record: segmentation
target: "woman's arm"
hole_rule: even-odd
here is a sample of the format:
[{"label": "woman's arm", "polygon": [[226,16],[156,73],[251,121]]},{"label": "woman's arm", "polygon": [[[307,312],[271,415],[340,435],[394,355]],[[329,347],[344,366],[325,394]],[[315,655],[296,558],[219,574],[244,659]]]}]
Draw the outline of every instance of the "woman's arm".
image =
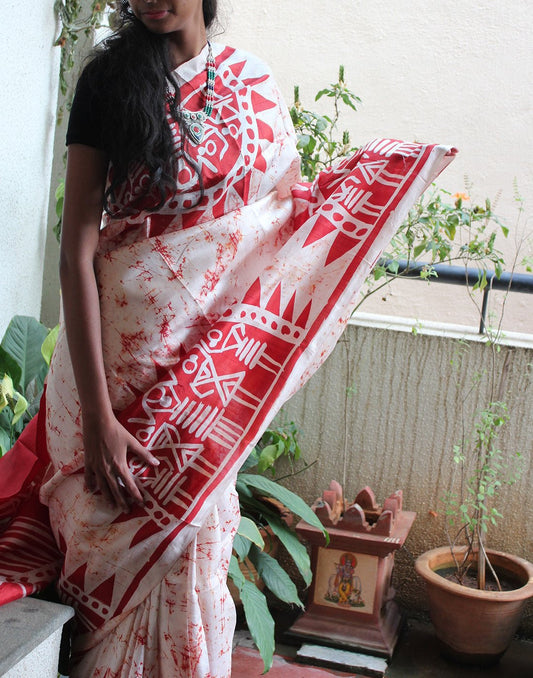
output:
[{"label": "woman's arm", "polygon": [[68,153],[61,241],[60,274],[65,324],[70,354],[81,406],[85,455],[85,476],[87,487],[91,490],[99,489],[113,505],[126,509],[131,501],[142,503],[140,488],[127,466],[127,451],[154,466],[159,463],[117,420],[113,412],[105,376],[101,336],[100,307],[94,268],[94,259],[98,242],[108,161],[106,155],[100,150],[81,144],[70,144]]}]

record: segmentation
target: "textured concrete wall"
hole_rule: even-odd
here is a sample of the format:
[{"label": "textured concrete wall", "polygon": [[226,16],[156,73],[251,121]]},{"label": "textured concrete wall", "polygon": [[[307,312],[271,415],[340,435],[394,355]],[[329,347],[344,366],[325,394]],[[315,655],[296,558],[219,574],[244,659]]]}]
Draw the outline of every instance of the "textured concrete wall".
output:
[{"label": "textured concrete wall", "polygon": [[0,127],[2,158],[0,173],[0,200],[2,207],[0,231],[2,271],[0,317],[0,336],[14,313],[39,316],[41,304],[41,291],[43,275],[43,259],[52,155],[52,144],[57,96],[58,62],[59,50],[53,47],[56,25],[52,1],[33,3],[29,6],[15,0],[7,0],[2,7],[2,27],[0,88],[3,104],[0,114]]},{"label": "textured concrete wall", "polygon": [[[527,0],[476,1],[448,0],[432,3],[416,0],[378,1],[338,0],[334,2],[281,0],[274,2],[221,0],[226,10],[222,20],[226,30],[218,39],[258,54],[271,65],[287,100],[292,101],[293,84],[299,84],[303,101],[309,109],[320,110],[322,102],[313,103],[315,91],[336,79],[339,64],[345,65],[347,83],[364,101],[359,111],[343,119],[343,127],[350,129],[353,141],[361,144],[379,135],[455,144],[461,152],[439,180],[439,184],[453,193],[465,191],[465,174],[473,187],[467,191],[479,200],[489,197],[496,201],[496,210],[512,229],[510,237],[500,243],[510,267],[522,233],[533,233],[533,150],[530,131],[533,123],[533,89],[529,87],[533,74],[533,54],[529,29],[533,21],[533,4]],[[432,286],[430,304],[427,285],[401,280],[388,295],[377,295],[363,307],[366,311],[477,326],[476,309],[459,287]],[[512,295],[505,320],[507,330],[533,333],[530,295]],[[518,223],[513,184],[515,177],[526,208]],[[532,252],[532,242],[521,251]]]},{"label": "textured concrete wall", "polygon": [[[423,590],[415,575],[411,556],[445,543],[441,498],[448,489],[454,466],[452,446],[461,439],[462,410],[467,424],[471,421],[474,413],[490,400],[488,370],[494,356],[498,387],[501,381],[512,418],[500,438],[503,451],[521,451],[524,457],[521,480],[513,486],[502,491],[500,506],[505,519],[489,533],[490,546],[533,560],[533,501],[530,494],[533,483],[533,419],[530,412],[533,399],[532,347],[505,347],[493,356],[489,348],[475,340],[466,342],[460,380],[450,365],[462,345],[455,339],[421,333],[350,325],[327,362],[303,389],[284,408],[279,418],[295,421],[301,429],[301,445],[307,462],[317,461],[312,467],[289,482],[310,503],[335,479],[344,485],[347,498],[353,500],[362,487],[370,485],[380,502],[397,489],[403,489],[405,508],[418,514],[404,550],[397,555],[397,576],[400,600],[413,610],[424,606]],[[467,395],[471,382],[480,374],[480,387]],[[533,608],[525,624],[529,634],[533,635]]]}]

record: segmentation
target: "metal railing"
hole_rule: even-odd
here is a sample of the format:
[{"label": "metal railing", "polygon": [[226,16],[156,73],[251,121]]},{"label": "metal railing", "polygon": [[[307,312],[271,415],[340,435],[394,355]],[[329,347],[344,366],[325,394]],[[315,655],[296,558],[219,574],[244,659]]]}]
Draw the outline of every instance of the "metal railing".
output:
[{"label": "metal railing", "polygon": [[[437,282],[465,286],[474,286],[479,280],[483,272],[479,269],[443,264],[432,264],[420,262],[413,263],[406,260],[398,260],[398,276],[423,280],[419,275],[427,266],[437,273],[437,277],[431,277],[431,282]],[[533,293],[533,274],[503,272],[498,278],[493,271],[485,271],[487,284],[483,290],[483,294],[480,323],[479,334],[486,334],[486,318],[489,294],[491,290]],[[379,263],[386,267],[392,262],[388,260],[384,260]]]}]

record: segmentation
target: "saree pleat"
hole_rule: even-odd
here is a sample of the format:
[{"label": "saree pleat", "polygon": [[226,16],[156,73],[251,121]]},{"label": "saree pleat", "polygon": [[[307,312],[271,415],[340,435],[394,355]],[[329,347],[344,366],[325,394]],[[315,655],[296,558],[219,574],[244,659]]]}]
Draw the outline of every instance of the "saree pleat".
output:
[{"label": "saree pleat", "polygon": [[[157,213],[150,212],[151,195],[128,217],[104,219],[95,266],[99,288],[104,358],[109,392],[118,418],[160,461],[158,468],[147,468],[130,458],[130,469],[142,485],[146,502],[123,514],[84,487],[81,414],[63,326],[60,331],[41,411],[47,427],[39,442],[51,459],[40,484],[33,483],[50,515],[41,517],[40,532],[53,536],[63,558],[58,582],[61,599],[77,608],[77,628],[72,676],[224,678],[229,675],[234,614],[225,584],[232,539],[240,514],[233,489],[238,469],[278,409],[322,364],[341,335],[366,276],[416,199],[453,158],[451,148],[383,139],[369,143],[352,157],[321,173],[313,184],[301,183],[294,133],[287,110],[268,69],[260,61],[244,53],[215,44],[217,75],[214,112],[201,145],[189,150],[202,169],[204,195],[200,193],[197,178],[186,167],[179,170],[178,190]],[[201,107],[206,50],[177,71],[184,105],[192,111]],[[119,205],[140,194],[145,177],[141,171],[132,174],[117,200]],[[39,587],[58,565],[52,558],[46,576],[26,576],[25,593]],[[20,581],[20,570],[3,567],[5,583]]]},{"label": "saree pleat", "polygon": [[[98,642],[92,649],[85,646],[86,638],[78,638],[73,649],[74,660],[70,674],[71,678],[90,676],[110,678],[183,678],[231,678],[232,635],[235,624],[235,607],[227,587],[226,578],[233,538],[238,522],[238,510],[236,493],[231,487],[220,507],[214,509],[179,559],[175,570],[168,573],[143,601],[110,630],[103,635],[105,642]],[[90,645],[96,640],[92,636]]]}]

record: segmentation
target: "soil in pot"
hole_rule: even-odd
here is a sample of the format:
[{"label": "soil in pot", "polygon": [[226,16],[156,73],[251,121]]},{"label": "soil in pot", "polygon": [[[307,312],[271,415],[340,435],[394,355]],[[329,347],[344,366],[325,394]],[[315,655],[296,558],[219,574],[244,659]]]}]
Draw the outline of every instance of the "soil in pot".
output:
[{"label": "soil in pot", "polygon": [[[511,591],[521,587],[524,583],[518,578],[514,577],[510,574],[505,572],[497,572],[500,584],[500,588],[493,577],[487,574],[485,590],[494,592],[499,591]],[[467,572],[459,580],[455,568],[444,568],[436,571],[439,575],[447,580],[472,589],[478,589],[477,576],[475,570],[471,570]]]}]

